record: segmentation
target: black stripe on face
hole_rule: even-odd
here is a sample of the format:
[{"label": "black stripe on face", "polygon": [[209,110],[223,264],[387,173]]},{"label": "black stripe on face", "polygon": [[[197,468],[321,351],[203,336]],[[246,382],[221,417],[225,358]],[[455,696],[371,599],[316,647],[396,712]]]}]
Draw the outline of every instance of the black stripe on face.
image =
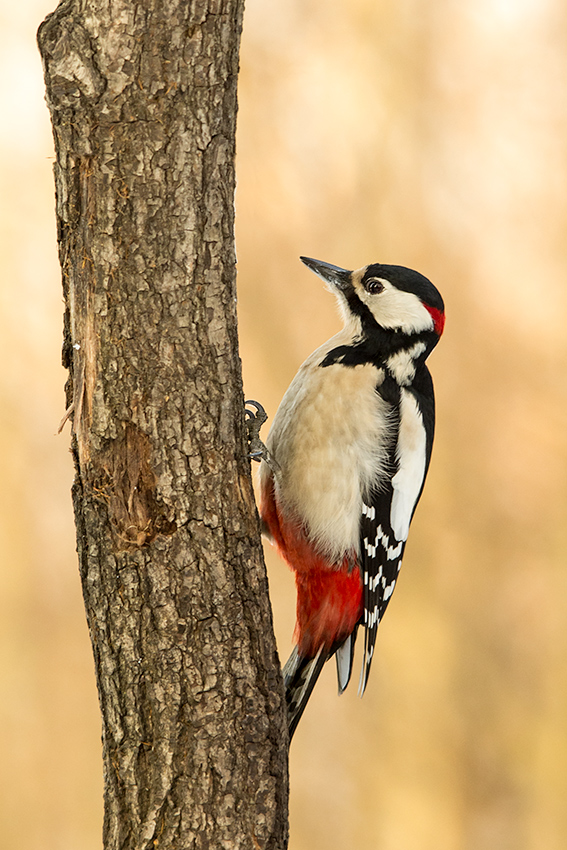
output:
[{"label": "black stripe on face", "polygon": [[363,333],[370,331],[374,327],[378,326],[376,321],[370,309],[359,297],[352,283],[351,284],[348,291],[344,293],[345,299],[352,314],[360,318]]},{"label": "black stripe on face", "polygon": [[[324,367],[337,363],[353,367],[359,365],[372,364],[380,368],[390,356],[404,349],[409,349],[419,342],[425,343],[425,349],[421,359],[425,359],[436,345],[439,339],[434,330],[430,330],[408,333],[396,328],[384,328],[377,321],[369,307],[360,299],[353,285],[349,284],[341,293],[351,314],[359,318],[361,325],[361,334],[349,344],[336,347],[328,353],[320,365]],[[377,264],[367,269],[390,268],[402,268],[379,266]],[[368,269],[363,277],[368,277]]]},{"label": "black stripe on face", "polygon": [[319,366],[324,367],[336,364],[353,367],[366,364],[371,364],[381,369],[391,356],[404,349],[409,349],[422,340],[426,347],[420,359],[424,360],[438,341],[437,335],[431,331],[427,331],[411,334],[407,334],[394,330],[385,329],[378,325],[372,317],[372,326],[363,327],[362,337],[349,344],[338,346],[330,351],[321,362]]}]

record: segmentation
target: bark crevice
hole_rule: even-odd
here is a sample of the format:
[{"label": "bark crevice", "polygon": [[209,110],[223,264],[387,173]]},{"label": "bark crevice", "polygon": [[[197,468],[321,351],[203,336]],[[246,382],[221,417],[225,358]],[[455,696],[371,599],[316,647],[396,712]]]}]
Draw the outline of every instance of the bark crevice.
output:
[{"label": "bark crevice", "polygon": [[67,405],[72,407],[76,478],[73,490],[80,572],[94,655],[102,717],[105,782],[105,849],[220,847],[281,850],[287,845],[287,730],[284,694],[274,637],[245,440],[242,386],[237,344],[234,233],[234,143],[241,0],[165,0],[160,5],[116,0],[110,9],[104,0],[64,0],[38,32],[56,146],[55,172],[59,250],[66,307],[63,358],[68,370]]}]

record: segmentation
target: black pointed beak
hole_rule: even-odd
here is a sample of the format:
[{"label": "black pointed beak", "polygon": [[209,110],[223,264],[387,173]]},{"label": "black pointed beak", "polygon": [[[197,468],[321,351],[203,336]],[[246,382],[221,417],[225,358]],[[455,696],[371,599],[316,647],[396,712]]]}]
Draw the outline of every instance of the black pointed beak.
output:
[{"label": "black pointed beak", "polygon": [[351,287],[351,271],[336,266],[325,262],[306,257],[300,256],[301,261],[312,271],[325,281],[343,292],[348,291]]}]

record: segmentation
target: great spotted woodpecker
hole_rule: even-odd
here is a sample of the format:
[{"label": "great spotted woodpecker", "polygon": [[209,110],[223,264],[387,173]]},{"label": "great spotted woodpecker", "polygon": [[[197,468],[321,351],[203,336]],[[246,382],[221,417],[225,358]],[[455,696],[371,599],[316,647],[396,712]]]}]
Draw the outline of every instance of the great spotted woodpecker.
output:
[{"label": "great spotted woodpecker", "polygon": [[338,300],[345,327],[306,359],[288,388],[274,418],[260,468],[260,511],[263,529],[296,574],[297,600],[296,646],[283,669],[291,739],[324,663],[335,653],[340,694],[350,682],[357,626],[364,625],[364,652],[359,691],[365,691],[374,650],[377,629],[395,587],[412,517],[421,494],[430,461],[434,429],[434,396],[432,380],[425,362],[444,330],[444,303],[438,291],[426,277],[405,267],[375,263],[352,272],[321,261],[302,257],[303,263],[325,281]]}]

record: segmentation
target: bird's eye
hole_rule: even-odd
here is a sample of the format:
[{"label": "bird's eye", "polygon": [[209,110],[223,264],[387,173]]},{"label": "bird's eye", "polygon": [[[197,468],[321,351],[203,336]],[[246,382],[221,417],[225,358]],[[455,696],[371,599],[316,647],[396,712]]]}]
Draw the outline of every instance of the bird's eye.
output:
[{"label": "bird's eye", "polygon": [[377,278],[369,278],[365,283],[365,288],[369,294],[378,294],[384,290],[384,286],[381,280]]}]

